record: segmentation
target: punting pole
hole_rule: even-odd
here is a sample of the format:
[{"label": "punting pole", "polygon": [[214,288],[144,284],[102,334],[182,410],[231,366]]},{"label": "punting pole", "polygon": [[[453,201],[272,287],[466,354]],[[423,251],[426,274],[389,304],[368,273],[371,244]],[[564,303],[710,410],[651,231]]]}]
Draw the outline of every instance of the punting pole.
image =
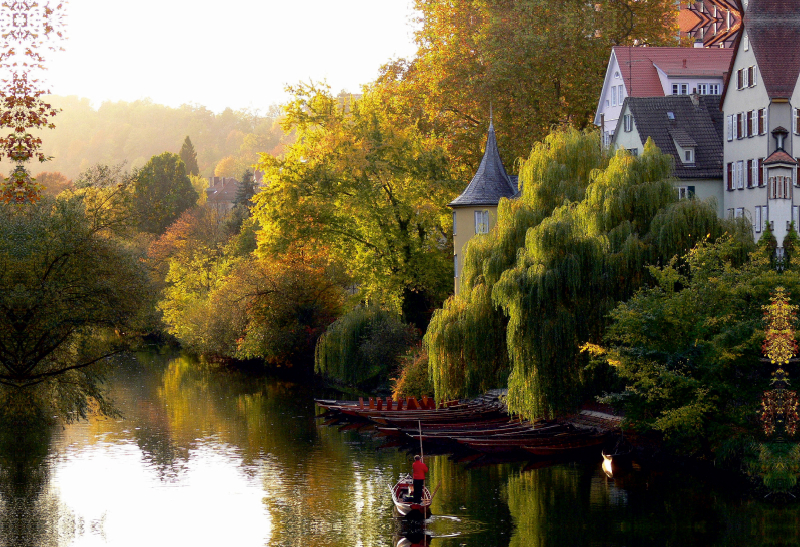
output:
[{"label": "punting pole", "polygon": [[421,460],[425,461],[424,460],[423,447],[422,442],[421,423],[421,421],[418,421],[419,434],[420,438],[420,452]]}]

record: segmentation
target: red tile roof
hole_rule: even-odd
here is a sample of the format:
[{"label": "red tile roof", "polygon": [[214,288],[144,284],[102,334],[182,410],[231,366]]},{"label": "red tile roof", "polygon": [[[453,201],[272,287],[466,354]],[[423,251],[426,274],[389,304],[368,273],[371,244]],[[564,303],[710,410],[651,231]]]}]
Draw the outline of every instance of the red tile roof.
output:
[{"label": "red tile roof", "polygon": [[800,22],[795,18],[799,8],[797,0],[751,0],[744,24],[759,67],[759,71],[770,99],[790,99],[800,75]]},{"label": "red tile roof", "polygon": [[783,150],[777,150],[771,154],[764,162],[765,165],[769,164],[778,163],[787,163],[792,165],[796,165],[797,161],[790,156]]},{"label": "red tile roof", "polygon": [[616,46],[613,50],[622,73],[628,95],[634,97],[650,97],[665,96],[657,73],[656,66],[667,74],[674,76],[704,76],[721,78],[728,69],[733,50],[726,48],[651,47],[630,47]]}]

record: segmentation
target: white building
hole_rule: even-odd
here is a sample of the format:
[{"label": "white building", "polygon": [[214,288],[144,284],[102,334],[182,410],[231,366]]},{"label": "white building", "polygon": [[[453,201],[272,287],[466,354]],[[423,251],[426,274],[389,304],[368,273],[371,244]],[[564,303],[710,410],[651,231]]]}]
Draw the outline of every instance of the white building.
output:
[{"label": "white building", "polygon": [[798,187],[798,163],[794,157],[800,156],[800,126],[798,77],[800,73],[800,23],[796,2],[789,0],[750,0],[745,13],[743,29],[734,48],[734,56],[722,101],[722,108],[725,120],[724,160],[725,170],[724,212],[730,216],[746,216],[753,224],[756,239],[765,225],[769,221],[780,248],[792,220],[797,226],[800,195],[793,189]]},{"label": "white building", "polygon": [[697,93],[701,95],[721,95],[725,79],[734,49],[728,48],[628,47],[616,46],[612,50],[594,122],[598,126],[603,125],[607,144],[611,141],[626,97],[659,97]]}]

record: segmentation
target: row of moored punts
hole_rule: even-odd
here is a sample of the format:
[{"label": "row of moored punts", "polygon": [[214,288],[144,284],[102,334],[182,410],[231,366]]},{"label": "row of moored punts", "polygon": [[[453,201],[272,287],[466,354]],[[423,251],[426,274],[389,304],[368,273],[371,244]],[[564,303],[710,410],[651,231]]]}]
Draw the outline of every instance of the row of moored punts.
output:
[{"label": "row of moored punts", "polygon": [[551,459],[556,459],[594,453],[599,456],[602,448],[614,423],[605,418],[598,418],[590,412],[578,420],[524,421],[509,415],[501,402],[487,398],[470,401],[450,401],[437,404],[433,399],[424,397],[420,400],[410,397],[401,401],[371,397],[366,400],[350,401],[316,400],[317,405],[325,410],[318,417],[325,418],[328,425],[337,425],[342,429],[372,430],[376,436],[388,438],[385,446],[415,446],[422,442],[431,447],[425,452],[464,454],[537,457]]}]

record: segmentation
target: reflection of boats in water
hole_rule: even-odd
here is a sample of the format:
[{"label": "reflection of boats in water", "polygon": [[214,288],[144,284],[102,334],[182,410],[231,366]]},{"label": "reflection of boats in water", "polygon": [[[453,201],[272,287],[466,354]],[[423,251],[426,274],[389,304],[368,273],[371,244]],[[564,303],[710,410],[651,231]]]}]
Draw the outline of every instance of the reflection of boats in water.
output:
[{"label": "reflection of boats in water", "polygon": [[432,502],[432,495],[428,488],[424,487],[419,503],[414,503],[412,492],[413,481],[410,475],[406,475],[399,480],[392,488],[392,498],[396,509],[399,514],[406,517],[426,518],[430,516],[430,506]]},{"label": "reflection of boats in water", "polygon": [[404,531],[399,535],[395,535],[393,543],[394,547],[426,547],[430,545],[434,536],[430,534],[423,528],[416,528],[418,529]]}]

